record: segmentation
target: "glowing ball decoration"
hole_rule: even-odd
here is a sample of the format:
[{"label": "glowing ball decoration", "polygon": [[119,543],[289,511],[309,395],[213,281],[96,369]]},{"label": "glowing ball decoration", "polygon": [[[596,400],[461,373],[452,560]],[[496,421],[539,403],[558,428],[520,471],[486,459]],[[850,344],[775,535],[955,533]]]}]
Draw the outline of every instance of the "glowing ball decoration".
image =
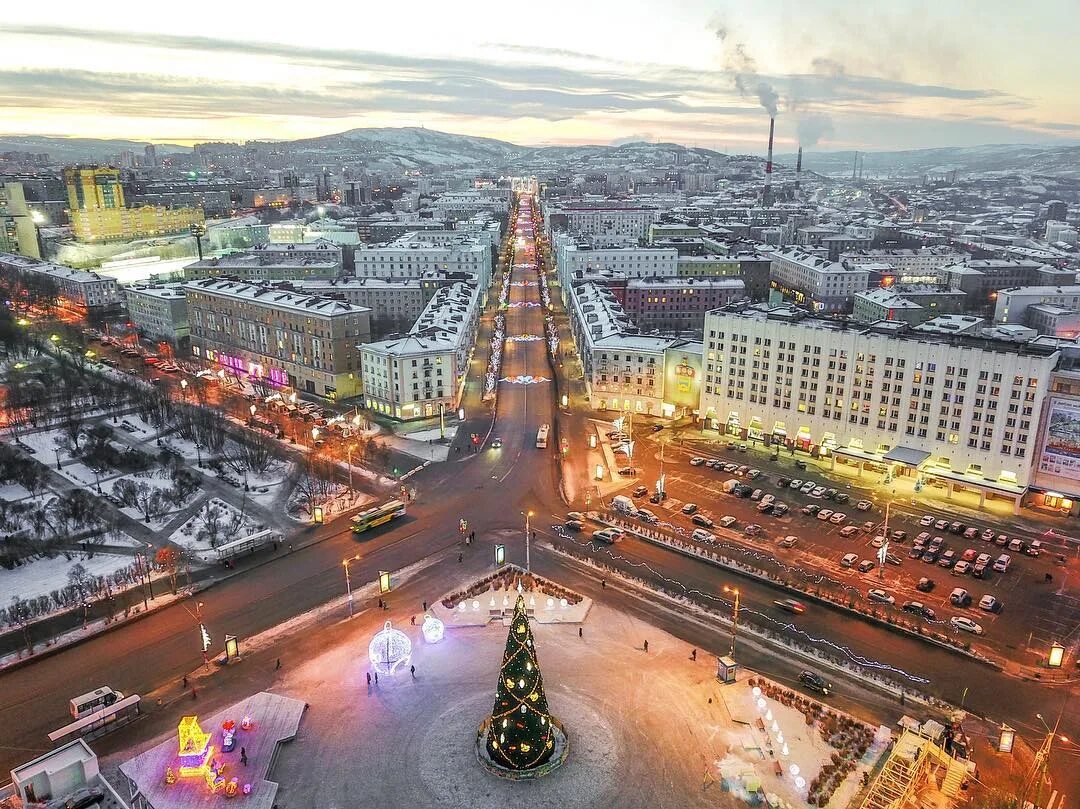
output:
[{"label": "glowing ball decoration", "polygon": [[377,672],[385,674],[393,674],[399,666],[405,665],[409,661],[411,654],[411,642],[405,633],[393,628],[390,621],[386,621],[383,629],[375,634],[369,644],[368,651],[370,663]]},{"label": "glowing ball decoration", "polygon": [[424,617],[422,625],[422,633],[426,642],[433,644],[438,643],[444,637],[444,623],[439,619],[427,613]]}]

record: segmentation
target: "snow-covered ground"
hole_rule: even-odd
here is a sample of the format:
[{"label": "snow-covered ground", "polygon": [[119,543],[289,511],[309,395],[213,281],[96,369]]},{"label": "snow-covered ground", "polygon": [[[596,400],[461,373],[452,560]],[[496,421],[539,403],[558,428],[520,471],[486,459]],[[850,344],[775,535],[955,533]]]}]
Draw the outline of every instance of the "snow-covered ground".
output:
[{"label": "snow-covered ground", "polygon": [[[88,554],[72,552],[70,561],[62,554],[53,559],[37,558],[11,570],[0,568],[0,603],[7,605],[15,595],[28,600],[69,585],[68,573],[75,564],[82,564],[91,576],[106,576],[133,564],[134,556],[98,552],[90,559]],[[136,541],[124,534],[116,538],[109,538],[108,545],[139,545]]]},{"label": "snow-covered ground", "polygon": [[31,496],[30,492],[20,485],[16,483],[4,484],[0,486],[0,499],[10,502],[16,502],[30,498]]},{"label": "snow-covered ground", "polygon": [[[241,510],[217,498],[213,498],[205,503],[197,512],[170,535],[169,541],[182,546],[204,561],[210,561],[216,558],[215,547],[247,535],[265,527],[248,514],[241,515]],[[214,520],[207,518],[212,509],[218,514],[216,532],[214,526]],[[216,545],[211,541],[216,534],[217,540]]]}]

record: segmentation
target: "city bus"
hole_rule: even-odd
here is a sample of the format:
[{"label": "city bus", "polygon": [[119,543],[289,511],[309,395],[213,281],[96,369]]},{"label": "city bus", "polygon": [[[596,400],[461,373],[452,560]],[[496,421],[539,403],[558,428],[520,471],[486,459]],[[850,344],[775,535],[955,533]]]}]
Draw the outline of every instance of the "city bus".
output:
[{"label": "city bus", "polygon": [[352,532],[361,533],[369,529],[386,523],[406,513],[406,506],[401,500],[392,500],[382,505],[367,509],[359,513],[352,518]]},{"label": "city bus", "polygon": [[549,424],[542,424],[539,429],[537,434],[536,443],[536,448],[547,448],[548,444],[548,439],[550,428]]},{"label": "city bus", "polygon": [[69,703],[69,709],[71,716],[75,719],[79,719],[92,713],[101,711],[124,698],[123,694],[105,686],[71,699]]}]

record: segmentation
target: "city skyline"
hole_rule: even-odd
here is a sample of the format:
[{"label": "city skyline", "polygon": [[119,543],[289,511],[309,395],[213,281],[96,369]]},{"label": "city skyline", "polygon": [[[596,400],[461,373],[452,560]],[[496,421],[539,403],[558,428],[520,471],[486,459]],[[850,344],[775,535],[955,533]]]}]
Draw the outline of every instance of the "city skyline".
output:
[{"label": "city skyline", "polygon": [[291,139],[324,135],[358,127],[417,126],[532,145],[670,141],[728,151],[761,151],[768,114],[777,112],[777,148],[858,149],[880,150],[1001,143],[1066,142],[1080,134],[1080,110],[1066,79],[1080,68],[1080,56],[1068,48],[1067,32],[1052,23],[1067,13],[1067,3],[1045,0],[1039,14],[1021,13],[1001,2],[981,3],[978,27],[971,25],[974,6],[958,2],[902,10],[864,10],[842,0],[801,7],[786,2],[764,9],[692,0],[665,7],[662,16],[651,3],[598,4],[583,8],[557,2],[527,20],[495,4],[477,5],[467,15],[435,4],[417,6],[406,27],[395,10],[343,11],[331,27],[325,19],[295,21],[198,3],[161,33],[132,2],[112,3],[116,27],[102,26],[99,10],[61,3],[61,26],[29,6],[9,12],[4,29],[8,46],[0,60],[0,104],[7,134],[133,139],[184,144],[213,140]]}]

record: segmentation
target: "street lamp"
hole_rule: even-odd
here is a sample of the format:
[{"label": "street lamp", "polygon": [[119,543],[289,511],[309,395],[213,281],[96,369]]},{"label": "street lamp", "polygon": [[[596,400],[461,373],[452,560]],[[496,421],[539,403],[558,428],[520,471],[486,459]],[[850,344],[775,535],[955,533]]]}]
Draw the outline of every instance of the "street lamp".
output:
[{"label": "street lamp", "polygon": [[1047,660],[1047,666],[1051,668],[1061,668],[1064,656],[1064,647],[1059,643],[1055,642],[1051,645]]},{"label": "street lamp", "polygon": [[355,556],[343,559],[343,564],[346,580],[348,597],[349,611],[350,616],[352,616],[354,600],[351,588],[351,582],[349,570],[349,565],[351,561],[356,561],[360,559],[360,554],[356,554]]},{"label": "street lamp", "polygon": [[251,419],[254,420],[257,410],[257,408],[255,404],[253,404],[249,407],[249,411],[251,415]]},{"label": "street lamp", "polygon": [[349,484],[350,492],[354,492],[353,485],[353,469],[351,459],[352,450],[356,449],[356,444],[350,444],[346,447],[347,451],[347,458],[349,478]]},{"label": "street lamp", "polygon": [[186,379],[180,379],[180,385],[182,390],[182,394],[186,400],[186,392],[188,387],[188,383]]},{"label": "street lamp", "polygon": [[730,656],[734,658],[736,647],[737,630],[740,605],[740,593],[739,589],[730,587],[725,584],[723,591],[734,596],[732,619],[732,627],[730,651]]},{"label": "street lamp", "polygon": [[524,517],[525,515],[525,538],[526,560],[526,573],[531,572],[530,543],[531,534],[530,527],[530,519],[535,514],[531,510],[527,512],[521,512]]}]

